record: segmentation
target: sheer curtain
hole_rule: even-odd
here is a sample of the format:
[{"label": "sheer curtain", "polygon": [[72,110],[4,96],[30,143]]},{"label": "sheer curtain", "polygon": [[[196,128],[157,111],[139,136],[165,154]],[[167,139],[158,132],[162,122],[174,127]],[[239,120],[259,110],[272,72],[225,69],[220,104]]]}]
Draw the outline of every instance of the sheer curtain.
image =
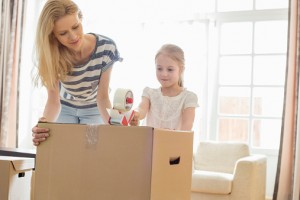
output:
[{"label": "sheer curtain", "polygon": [[[159,83],[156,79],[154,58],[157,50],[165,43],[174,43],[180,46],[185,51],[186,63],[184,86],[190,90],[198,94],[199,100],[203,96],[205,91],[203,82],[206,80],[206,54],[207,42],[206,30],[207,22],[199,20],[188,20],[193,18],[194,13],[190,12],[182,12],[183,2],[179,0],[171,1],[165,1],[160,4],[159,0],[147,1],[134,0],[124,1],[120,0],[112,1],[91,1],[87,4],[85,0],[75,0],[82,11],[83,15],[83,24],[84,32],[92,32],[107,36],[113,39],[116,43],[124,62],[114,64],[110,87],[112,100],[115,89],[120,88],[129,88],[133,90],[135,99],[133,107],[137,106],[141,98],[142,91],[145,86],[154,87],[158,87]],[[20,103],[19,147],[26,148],[34,148],[32,144],[31,129],[37,122],[38,118],[42,115],[47,96],[44,88],[33,87],[31,79],[32,75],[29,71],[35,67],[32,61],[33,56],[31,49],[34,44],[34,40],[36,23],[45,0],[32,0],[27,3],[30,12],[26,16],[28,22],[27,27],[23,34],[27,38],[22,42],[26,47],[22,53],[22,61],[20,93],[21,102]],[[200,5],[194,6],[198,1],[190,0],[186,1],[192,3],[183,9],[200,8]],[[197,118],[203,118],[204,113],[201,109],[206,107],[201,105],[197,110]],[[200,132],[200,120],[196,119],[195,126],[195,132]],[[170,7],[167,15],[165,9],[170,3]],[[99,7],[112,9],[104,9],[99,12]],[[200,74],[195,77],[195,73]]]},{"label": "sheer curtain", "polygon": [[17,138],[16,134],[17,126],[17,110],[18,88],[18,81],[19,61],[21,45],[21,37],[24,6],[26,0],[0,0],[0,21],[1,25],[0,36],[0,86],[0,121],[1,125],[0,140],[0,147],[15,147]]},{"label": "sheer curtain", "polygon": [[289,32],[288,55],[285,92],[285,104],[284,106],[281,139],[276,179],[273,196],[273,200],[294,200],[299,199],[299,170],[297,171],[299,167],[299,159],[295,158],[298,156],[300,150],[299,143],[295,141],[300,137],[296,134],[300,131],[299,120],[297,123],[298,113],[298,107],[299,98],[298,100],[299,80],[299,48],[300,44],[299,37],[299,0],[290,0]]}]

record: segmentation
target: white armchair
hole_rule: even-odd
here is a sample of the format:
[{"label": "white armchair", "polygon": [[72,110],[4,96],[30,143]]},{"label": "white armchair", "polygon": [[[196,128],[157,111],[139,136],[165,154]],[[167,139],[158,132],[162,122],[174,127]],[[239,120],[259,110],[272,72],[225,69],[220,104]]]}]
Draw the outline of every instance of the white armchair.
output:
[{"label": "white armchair", "polygon": [[191,200],[265,200],[266,180],[266,156],[262,155],[252,155],[250,154],[248,145],[244,143],[230,142],[201,141],[198,147],[197,151],[194,155],[191,194]]}]

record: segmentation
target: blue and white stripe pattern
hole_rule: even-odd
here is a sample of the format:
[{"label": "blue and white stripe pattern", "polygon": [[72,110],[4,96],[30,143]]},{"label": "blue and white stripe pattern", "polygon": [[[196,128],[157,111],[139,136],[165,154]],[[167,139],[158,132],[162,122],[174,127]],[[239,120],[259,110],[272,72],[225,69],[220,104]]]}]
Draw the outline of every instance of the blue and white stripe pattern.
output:
[{"label": "blue and white stripe pattern", "polygon": [[67,106],[75,108],[91,108],[97,106],[96,100],[98,85],[99,81],[101,77],[101,73],[109,68],[117,61],[121,61],[122,59],[120,56],[114,41],[107,37],[101,35],[93,34],[96,38],[96,45],[94,53],[91,56],[88,62],[85,64],[73,67],[73,71],[67,75],[65,80],[60,82],[60,93],[61,103]]}]

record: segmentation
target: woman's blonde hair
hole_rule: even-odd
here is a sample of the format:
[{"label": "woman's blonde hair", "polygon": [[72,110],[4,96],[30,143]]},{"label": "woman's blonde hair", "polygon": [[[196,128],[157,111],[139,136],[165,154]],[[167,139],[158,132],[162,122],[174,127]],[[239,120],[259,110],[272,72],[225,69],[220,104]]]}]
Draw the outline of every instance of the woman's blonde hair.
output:
[{"label": "woman's blonde hair", "polygon": [[48,88],[53,88],[58,80],[63,80],[68,72],[71,72],[73,64],[72,61],[72,53],[65,46],[61,45],[54,35],[53,30],[55,22],[62,17],[67,15],[71,15],[77,13],[79,18],[82,19],[82,14],[80,10],[77,5],[71,0],[48,0],[45,4],[39,18],[36,35],[36,46],[37,66],[38,70],[35,82],[37,84],[40,77],[40,79],[42,84]]},{"label": "woman's blonde hair", "polygon": [[181,74],[178,83],[180,87],[183,87],[183,74],[185,67],[185,63],[184,52],[179,46],[172,44],[165,44],[159,49],[155,57],[155,61],[157,57],[162,54],[166,55],[172,59],[173,60],[177,62],[180,68]]}]

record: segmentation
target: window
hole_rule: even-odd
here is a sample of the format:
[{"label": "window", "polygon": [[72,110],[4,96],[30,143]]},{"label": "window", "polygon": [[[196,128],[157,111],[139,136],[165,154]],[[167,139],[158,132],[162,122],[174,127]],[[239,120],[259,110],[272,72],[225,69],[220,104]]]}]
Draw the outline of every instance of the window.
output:
[{"label": "window", "polygon": [[218,22],[218,27],[220,35],[219,51],[218,56],[218,83],[216,86],[216,109],[211,117],[216,120],[211,125],[217,127],[211,138],[223,141],[241,141],[248,142],[252,148],[273,149],[279,149],[284,90],[285,71],[286,63],[287,35],[287,28],[288,24],[286,18],[279,19],[269,18],[257,19],[257,15],[253,16],[244,17],[243,21],[236,21],[229,12],[225,17]]},{"label": "window", "polygon": [[[159,87],[155,75],[154,56],[159,47],[165,43],[175,43],[182,47],[185,52],[186,62],[184,86],[198,94],[200,106],[197,110],[194,126],[194,143],[196,148],[197,141],[207,139],[223,141],[244,141],[250,145],[252,152],[264,153],[275,157],[268,161],[268,179],[272,182],[267,184],[267,195],[270,196],[273,188],[276,162],[279,145],[283,104],[286,62],[288,17],[288,0],[219,0],[211,1],[205,0],[169,1],[147,0],[111,1],[93,1],[75,0],[81,8],[84,16],[83,21],[85,32],[96,32],[110,37],[116,42],[121,55],[124,59],[122,63],[116,63],[113,70],[111,84],[112,94],[117,87],[133,89],[136,107],[145,86]],[[32,54],[30,50],[34,41],[34,35],[32,31],[37,25],[28,23],[33,20],[35,24],[44,1],[29,1],[28,9],[36,8],[36,15],[31,10],[27,20],[27,30],[24,37],[24,51],[22,55],[19,123],[19,147],[32,147],[31,136],[31,128],[42,114],[46,96],[44,89],[31,87],[30,71]]]},{"label": "window", "polygon": [[[195,141],[202,139],[209,139],[243,141],[248,142],[254,148],[278,149],[279,143],[280,127],[282,110],[287,38],[287,0],[247,0],[243,1],[235,0],[201,1],[189,0],[189,4],[182,5],[181,1],[160,4],[156,1],[139,1],[131,0],[130,10],[123,11],[124,2],[118,0],[114,8],[114,12],[105,9],[98,13],[99,6],[110,7],[111,2],[96,2],[87,4],[81,0],[76,0],[85,15],[83,20],[85,32],[94,32],[109,36],[116,41],[124,61],[116,64],[112,77],[111,85],[112,91],[118,87],[130,87],[134,93],[137,104],[144,86],[157,87],[158,83],[155,77],[154,62],[154,56],[158,48],[165,43],[175,43],[182,47],[186,56],[185,86],[198,94],[200,106],[197,110],[195,125]],[[26,110],[22,111],[20,120],[21,124],[28,124],[28,118],[33,125],[42,112],[45,101],[46,93],[40,89],[35,89],[33,93],[37,98],[28,101],[34,111],[29,118]],[[28,99],[27,94],[20,93],[21,98]],[[28,82],[28,76],[23,72],[23,79]],[[26,59],[33,56],[24,51]],[[269,144],[269,137],[274,138],[273,143]],[[165,11],[166,6],[170,6],[170,12]],[[44,3],[39,2],[39,10]],[[34,34],[30,34],[32,39]]]}]

